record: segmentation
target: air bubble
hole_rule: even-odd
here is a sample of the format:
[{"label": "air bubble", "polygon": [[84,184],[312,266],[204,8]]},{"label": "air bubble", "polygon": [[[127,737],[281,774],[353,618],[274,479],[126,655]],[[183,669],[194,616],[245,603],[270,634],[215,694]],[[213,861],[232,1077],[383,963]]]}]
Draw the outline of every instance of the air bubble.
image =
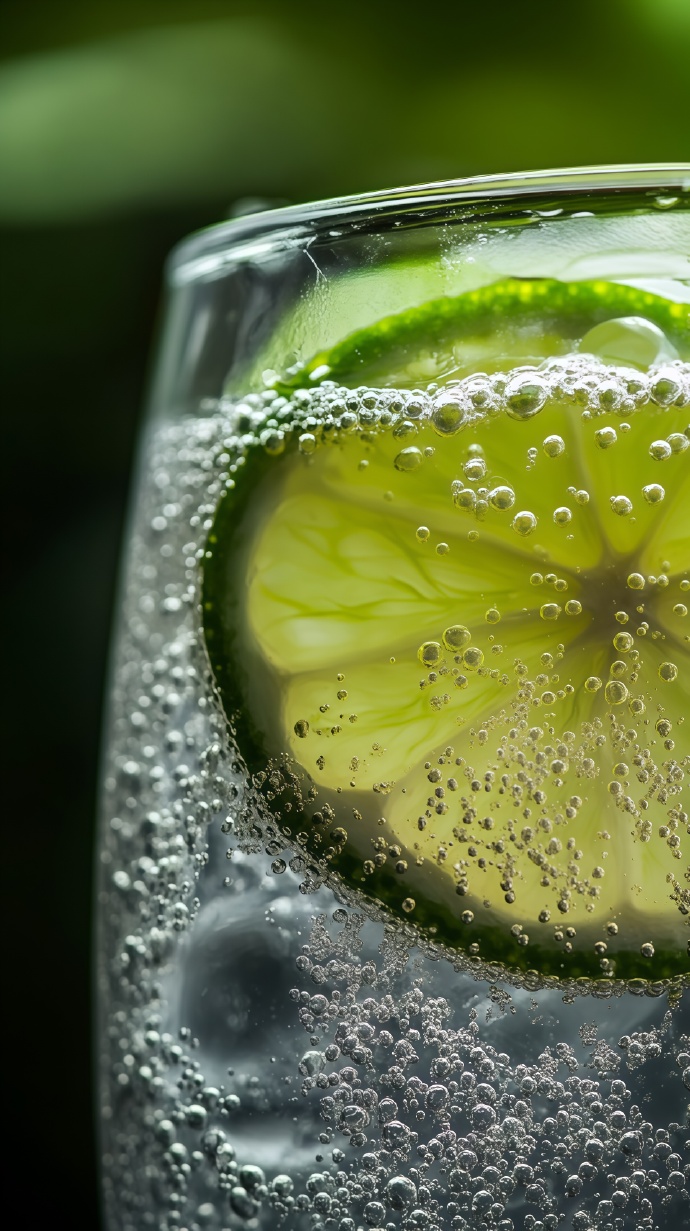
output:
[{"label": "air bubble", "polygon": [[590,676],[585,681],[585,688],[589,693],[594,693],[600,690],[602,686],[602,680],[596,676]]},{"label": "air bubble", "polygon": [[427,408],[427,401],[421,397],[412,397],[405,403],[404,412],[407,418],[412,419],[416,419],[423,415]]},{"label": "air bubble", "polygon": [[548,603],[542,605],[540,609],[540,615],[543,620],[555,620],[560,616],[562,608],[558,604],[554,603]]},{"label": "air bubble", "polygon": [[671,456],[672,452],[670,444],[665,440],[656,440],[651,443],[649,447],[649,453],[652,458],[656,460],[664,460]]},{"label": "air bubble", "polygon": [[286,442],[284,432],[274,429],[268,429],[260,434],[260,443],[268,454],[272,456],[278,455],[284,451]]},{"label": "air bubble", "polygon": [[516,533],[523,537],[530,535],[537,528],[538,520],[534,513],[530,511],[521,511],[515,515],[511,524]]},{"label": "air bubble", "polygon": [[484,659],[484,654],[480,648],[469,646],[463,653],[463,662],[466,668],[471,670],[475,670],[482,666]]},{"label": "air bubble", "polygon": [[471,638],[471,634],[468,628],[460,624],[447,627],[442,634],[443,643],[448,650],[457,650],[461,649],[467,645]]},{"label": "air bubble", "polygon": [[623,390],[618,382],[614,380],[608,380],[599,384],[594,395],[600,409],[606,411],[618,410],[623,397]]},{"label": "air bubble", "polygon": [[566,506],[561,506],[556,508],[553,514],[553,519],[556,524],[561,526],[569,524],[572,519],[572,511]]},{"label": "air bubble", "polygon": [[617,516],[629,516],[633,509],[633,505],[631,500],[625,495],[618,495],[610,498],[610,502],[612,510]]},{"label": "air bubble", "polygon": [[305,719],[301,719],[294,723],[294,733],[300,738],[305,738],[309,732],[309,722]]},{"label": "air bubble", "polygon": [[565,612],[569,615],[579,615],[582,611],[582,605],[577,599],[569,599],[565,605]]},{"label": "air bubble", "polygon": [[416,531],[416,538],[421,542],[427,541],[430,536],[430,529],[426,526],[419,526]]},{"label": "air bubble", "polygon": [[621,704],[627,700],[629,695],[628,687],[618,679],[613,679],[608,682],[605,687],[604,694],[606,699],[610,704],[615,705]]},{"label": "air bubble", "polygon": [[392,432],[393,439],[403,439],[407,437],[417,435],[418,431],[418,426],[414,422],[404,419],[397,423]]},{"label": "air bubble", "polygon": [[303,1055],[299,1063],[299,1071],[304,1074],[309,1076],[313,1076],[321,1072],[324,1067],[324,1056],[322,1052],[317,1050],[308,1050]]},{"label": "air bubble", "polygon": [[658,670],[658,674],[661,680],[665,682],[672,682],[678,677],[678,669],[677,665],[669,661],[660,664]]},{"label": "air bubble", "polygon": [[675,358],[676,352],[662,331],[656,324],[641,317],[630,316],[612,319],[598,324],[586,333],[580,344],[580,352],[596,355],[606,363],[626,365],[630,364],[646,370],[659,360]]},{"label": "air bubble", "polygon": [[617,441],[617,432],[613,427],[608,426],[595,431],[595,441],[599,449],[607,449],[614,445]]},{"label": "air bubble", "polygon": [[482,457],[472,457],[463,463],[463,472],[467,480],[475,482],[485,477],[487,469],[486,463]]},{"label": "air bubble", "polygon": [[645,587],[645,578],[640,573],[634,572],[628,575],[626,585],[631,589],[635,591],[642,591]]},{"label": "air bubble", "polygon": [[233,1212],[243,1219],[248,1220],[252,1220],[256,1218],[260,1208],[259,1202],[247,1192],[245,1188],[238,1185],[230,1189],[230,1204]]},{"label": "air bubble", "polygon": [[485,1103],[478,1103],[473,1108],[471,1114],[473,1126],[482,1134],[483,1134],[496,1123],[497,1115],[493,1107]]},{"label": "air bubble", "polygon": [[655,376],[650,388],[650,396],[655,403],[664,407],[670,406],[682,394],[682,386],[676,369],[668,367],[658,371]]},{"label": "air bubble", "polygon": [[515,492],[508,486],[501,485],[493,489],[489,494],[489,502],[493,508],[502,511],[510,509],[515,504]]},{"label": "air bubble", "polygon": [[626,653],[631,650],[634,644],[634,638],[629,632],[618,632],[613,638],[613,645],[619,652]]},{"label": "air bubble", "polygon": [[435,398],[430,418],[433,428],[439,435],[446,436],[455,435],[463,425],[466,413],[464,408],[458,401],[454,394],[447,392]]},{"label": "air bubble", "polygon": [[548,457],[553,458],[560,456],[565,451],[565,443],[562,437],[554,434],[545,438],[543,442],[543,451]]},{"label": "air bubble", "polygon": [[417,1199],[417,1189],[412,1180],[405,1176],[399,1175],[390,1179],[386,1185],[385,1194],[389,1205],[396,1210],[402,1210],[416,1203]]},{"label": "air bubble", "polygon": [[476,493],[470,488],[465,488],[456,480],[451,486],[453,501],[456,507],[466,510],[472,510],[475,508],[477,501]]},{"label": "air bubble", "polygon": [[663,500],[665,496],[665,490],[660,484],[653,483],[647,485],[642,488],[642,494],[647,503],[654,504]]},{"label": "air bubble", "polygon": [[394,465],[395,469],[401,472],[412,472],[418,469],[422,463],[423,459],[423,455],[421,451],[413,445],[398,453],[394,460]]},{"label": "air bubble", "polygon": [[514,419],[523,420],[530,418],[541,410],[546,400],[547,390],[545,383],[537,376],[518,376],[509,382],[505,392],[507,413]]},{"label": "air bubble", "polygon": [[306,432],[300,435],[298,439],[299,448],[302,453],[309,456],[315,452],[317,445],[316,437],[311,433]]},{"label": "air bubble", "polygon": [[432,666],[438,663],[442,656],[442,646],[437,641],[426,641],[418,648],[417,656],[420,662],[426,666]]}]

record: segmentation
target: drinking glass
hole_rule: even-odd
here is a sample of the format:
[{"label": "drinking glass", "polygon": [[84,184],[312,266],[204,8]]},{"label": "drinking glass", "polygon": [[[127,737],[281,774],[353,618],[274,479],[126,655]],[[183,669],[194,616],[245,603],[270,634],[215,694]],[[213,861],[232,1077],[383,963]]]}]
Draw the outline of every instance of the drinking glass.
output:
[{"label": "drinking glass", "polygon": [[[285,208],[220,224],[182,242],[168,262],[166,318],[133,492],[107,706],[98,879],[100,1112],[105,1223],[111,1231],[298,1228],[326,1231],[510,1228],[670,1228],[688,1224],[688,1179],[687,736],[682,725],[690,670],[682,617],[690,557],[687,439],[690,165],[557,171],[461,180]],[[585,474],[588,448],[612,508],[608,563],[581,569],[567,550],[602,557]],[[606,885],[621,851],[648,849],[662,852],[608,904]],[[635,551],[663,515],[672,561],[637,571]],[[587,757],[566,710],[579,688],[592,691]],[[534,603],[500,569],[521,552]],[[584,434],[578,481],[568,484],[571,424]],[[650,654],[658,655],[660,683],[633,682]],[[456,615],[438,625],[433,604],[442,590]],[[534,649],[513,653],[521,618]],[[644,496],[631,466],[645,456]],[[620,844],[606,862],[609,819]],[[520,455],[520,491],[511,478],[512,453]],[[554,892],[549,879],[585,888]],[[489,689],[481,716],[472,698]]]}]

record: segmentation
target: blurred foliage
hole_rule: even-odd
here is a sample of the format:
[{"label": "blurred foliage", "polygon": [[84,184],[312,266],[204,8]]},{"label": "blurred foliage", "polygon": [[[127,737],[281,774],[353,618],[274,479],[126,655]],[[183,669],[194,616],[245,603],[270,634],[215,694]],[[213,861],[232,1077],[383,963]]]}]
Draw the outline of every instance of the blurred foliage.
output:
[{"label": "blurred foliage", "polygon": [[351,2],[326,7],[308,0],[298,4],[141,0],[136,6],[78,1],[46,4],[6,3],[5,63],[0,66],[0,218],[42,221],[259,192],[301,198],[463,174],[591,163],[682,159],[690,150],[687,123],[687,66],[690,49],[689,0],[581,0],[576,9],[536,0],[525,6],[494,0],[489,18],[481,6],[438,0],[429,22],[418,5]]},{"label": "blurred foliage", "polygon": [[[690,154],[687,120],[690,0],[580,0],[576,7],[547,0],[438,1],[434,4],[363,0],[120,0],[4,0],[0,12],[0,265],[3,289],[1,329],[5,447],[1,452],[7,629],[3,745],[10,767],[3,798],[9,844],[5,912],[13,927],[5,978],[13,995],[9,1107],[20,1152],[12,1177],[31,1225],[98,1225],[88,1050],[92,834],[101,701],[117,557],[132,451],[166,252],[187,231],[220,219],[236,198],[249,194],[297,200],[464,174],[600,162],[683,160]],[[36,1133],[46,1120],[49,1095],[57,1111],[47,1150]]]}]

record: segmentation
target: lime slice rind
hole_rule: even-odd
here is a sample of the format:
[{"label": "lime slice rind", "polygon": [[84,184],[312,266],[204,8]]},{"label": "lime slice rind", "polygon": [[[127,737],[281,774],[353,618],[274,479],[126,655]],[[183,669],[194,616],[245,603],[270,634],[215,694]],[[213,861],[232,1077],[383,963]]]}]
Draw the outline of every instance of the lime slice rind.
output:
[{"label": "lime slice rind", "polygon": [[[496,358],[497,366],[511,366],[573,351],[576,345],[593,327],[617,317],[641,317],[658,326],[684,359],[690,358],[690,322],[687,304],[674,302],[627,285],[601,281],[562,282],[551,279],[508,279],[460,295],[441,297],[422,306],[386,318],[352,334],[330,349],[316,355],[305,365],[279,379],[275,386],[285,393],[330,379],[351,387],[364,383],[403,384],[424,384],[427,380],[445,378],[454,373],[438,366],[438,353],[452,354],[464,338],[468,371],[475,370]],[[420,364],[419,357],[424,350],[432,359],[431,365]],[[501,328],[508,332],[502,339]]]}]

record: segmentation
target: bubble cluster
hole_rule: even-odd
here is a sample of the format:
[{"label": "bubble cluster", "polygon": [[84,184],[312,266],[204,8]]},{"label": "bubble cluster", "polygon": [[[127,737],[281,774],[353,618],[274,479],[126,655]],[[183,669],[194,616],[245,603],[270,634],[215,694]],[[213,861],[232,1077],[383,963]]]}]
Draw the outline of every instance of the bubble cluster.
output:
[{"label": "bubble cluster", "polygon": [[[420,391],[344,391],[325,384],[285,399],[275,391],[205,406],[198,421],[159,429],[150,447],[146,487],[135,526],[115,694],[113,753],[107,766],[101,902],[109,952],[100,972],[109,1005],[103,1052],[105,1195],[111,1223],[128,1231],[150,1224],[162,1231],[285,1227],[287,1231],[414,1231],[555,1230],[565,1208],[577,1230],[683,1226],[688,1214],[687,1131],[682,1124],[690,1081],[690,1045],[678,1001],[639,979],[616,985],[605,1002],[592,982],[586,1003],[570,988],[539,987],[534,971],[511,977],[471,949],[481,909],[469,892],[482,860],[496,857],[495,801],[514,800],[514,840],[547,878],[562,856],[573,900],[606,883],[607,860],[582,868],[574,838],[580,796],[555,785],[576,774],[583,789],[596,778],[602,738],[616,748],[607,783],[621,824],[675,852],[686,824],[678,723],[652,705],[643,728],[647,680],[633,656],[638,646],[654,645],[664,697],[678,688],[680,652],[660,636],[653,603],[664,601],[682,632],[689,581],[663,586],[664,564],[624,574],[609,638],[610,662],[589,664],[581,685],[603,709],[588,731],[560,729],[552,714],[569,703],[567,630],[592,613],[592,595],[541,556],[525,572],[525,585],[554,636],[536,669],[520,660],[509,667],[520,688],[519,708],[475,728],[476,769],[444,753],[424,770],[427,830],[442,821],[448,798],[466,799],[462,836],[443,858],[457,862],[458,925],[468,937],[469,954],[452,969],[446,949],[414,931],[422,899],[403,890],[400,919],[380,916],[362,897],[317,867],[297,833],[289,839],[274,815],[279,779],[272,769],[250,782],[216,702],[200,633],[199,572],[217,504],[239,479],[250,447],[282,459],[293,446],[307,468],[327,435],[418,424],[434,410],[433,431],[451,437],[481,411],[462,381],[446,400]],[[685,371],[670,361],[657,373],[613,377],[605,412],[588,387],[575,392],[583,364],[573,360],[491,383],[489,403],[528,425],[559,387],[593,417],[652,399],[661,407],[683,396]],[[481,625],[454,623],[419,632],[413,650],[429,676],[448,658],[461,699],[475,686],[505,689],[501,644],[510,645],[511,609],[487,595]],[[490,458],[468,457],[457,496],[486,504],[532,546],[545,526],[511,486],[494,478]],[[537,927],[549,928],[566,955],[577,943],[566,898],[555,896],[532,924],[516,922],[510,943],[528,953]],[[369,862],[403,884],[416,855],[374,822]],[[316,799],[313,824],[336,851],[347,831]],[[442,530],[410,523],[414,548],[435,561]],[[293,714],[288,725],[301,747],[317,737],[307,708]],[[617,941],[619,922],[609,918],[596,944],[605,964]],[[688,437],[670,432],[663,466],[681,464]],[[334,702],[351,704],[349,669],[333,682]],[[641,959],[653,966],[659,945],[651,933],[639,938]],[[397,464],[407,446],[394,455],[401,478],[430,463],[423,449],[412,464]],[[520,878],[507,865],[503,895],[520,898]],[[644,826],[659,804],[664,816],[651,838]],[[683,901],[682,871],[667,891]],[[377,779],[379,806],[390,787]],[[549,810],[549,791],[566,802]],[[573,522],[583,502],[571,496]]]},{"label": "bubble cluster", "polygon": [[[616,361],[609,363],[586,353],[546,359],[538,366],[525,366],[517,373],[474,374],[463,379],[449,378],[440,390],[435,384],[426,389],[347,389],[326,378],[308,389],[296,389],[289,398],[269,387],[255,406],[248,397],[241,404],[248,432],[260,422],[264,448],[285,447],[286,424],[294,431],[302,424],[298,437],[301,450],[312,453],[314,446],[309,438],[335,429],[348,433],[360,428],[366,431],[379,425],[391,426],[397,440],[413,437],[420,423],[428,420],[437,436],[452,438],[483,419],[504,415],[527,424],[550,404],[573,405],[588,421],[617,416],[618,426],[607,423],[594,429],[595,446],[608,450],[631,431],[636,416],[651,403],[668,410],[690,403],[690,379],[687,365],[675,359],[643,372]],[[667,437],[649,441],[647,449],[652,459],[664,461],[688,448],[690,438],[687,432],[670,432]],[[560,433],[550,433],[542,438],[542,452],[550,459],[566,455],[567,443]],[[479,457],[468,461],[467,481],[479,480],[486,474],[486,462]],[[531,447],[528,451],[532,465],[538,456],[538,449]],[[274,416],[266,423],[266,409],[269,405]],[[417,447],[410,443],[401,453]]]}]

